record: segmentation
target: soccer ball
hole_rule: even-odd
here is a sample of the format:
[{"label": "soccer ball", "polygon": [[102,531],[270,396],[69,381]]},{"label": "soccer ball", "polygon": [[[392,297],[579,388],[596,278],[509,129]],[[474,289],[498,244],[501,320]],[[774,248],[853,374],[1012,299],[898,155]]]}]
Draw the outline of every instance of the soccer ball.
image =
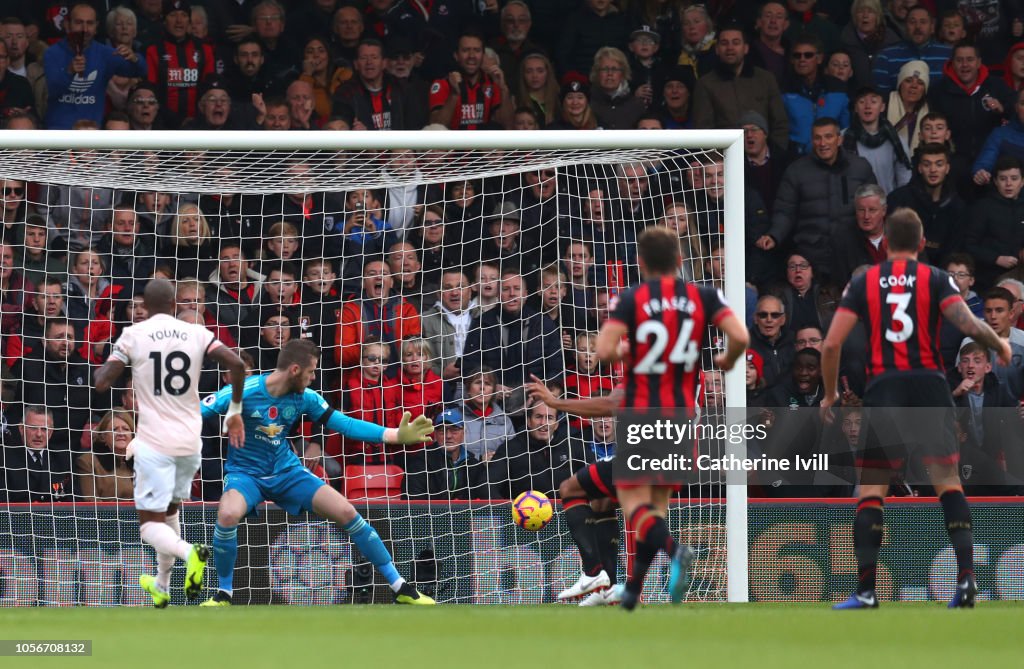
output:
[{"label": "soccer ball", "polygon": [[546,526],[553,516],[553,507],[547,496],[540,492],[531,490],[518,495],[512,503],[512,516],[515,523],[526,530],[535,531],[539,530]]}]

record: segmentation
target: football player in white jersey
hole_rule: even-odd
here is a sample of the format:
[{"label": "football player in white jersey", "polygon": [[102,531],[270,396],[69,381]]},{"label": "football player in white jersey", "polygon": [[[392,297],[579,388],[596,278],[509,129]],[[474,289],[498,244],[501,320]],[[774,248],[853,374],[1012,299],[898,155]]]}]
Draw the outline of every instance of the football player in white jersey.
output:
[{"label": "football player in white jersey", "polygon": [[240,414],[245,372],[243,361],[203,326],[174,319],[175,289],[168,280],[154,279],[145,287],[144,300],[150,319],[124,329],[114,346],[110,356],[95,376],[96,391],[105,393],[130,365],[139,415],[136,437],[128,448],[135,461],[134,499],[139,516],[141,539],[156,550],[158,570],[156,577],[147,574],[140,577],[140,585],[153,597],[154,607],[163,608],[170,602],[169,581],[176,557],[186,561],[185,595],[191,600],[200,596],[209,548],[200,544],[192,545],[181,538],[178,503],[189,497],[193,478],[201,463],[201,419],[198,385],[204,359],[208,358],[229,370],[232,388],[232,400],[225,422],[230,443],[236,448],[244,445],[244,426]]}]

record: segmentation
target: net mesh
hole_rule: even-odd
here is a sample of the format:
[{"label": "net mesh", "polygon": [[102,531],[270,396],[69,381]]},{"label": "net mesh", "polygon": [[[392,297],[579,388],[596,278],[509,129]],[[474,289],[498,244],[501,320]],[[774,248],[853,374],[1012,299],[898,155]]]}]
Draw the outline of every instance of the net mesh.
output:
[{"label": "net mesh", "polygon": [[[373,517],[406,579],[424,582],[433,574],[439,600],[500,603],[549,601],[579,576],[579,563],[566,526],[558,519],[538,534],[514,528],[507,500],[530,488],[556,498],[559,483],[582,466],[614,453],[614,424],[534,407],[525,386],[534,376],[565,397],[584,398],[608,392],[621,377],[622,368],[598,365],[593,344],[614,295],[639,280],[635,243],[642,228],[660,223],[678,230],[687,279],[723,287],[722,156],[713,150],[479,150],[475,151],[0,151],[4,195],[0,282],[2,293],[3,501],[33,504],[0,512],[19,515],[0,539],[0,603],[21,602],[16,566],[29,559],[41,575],[64,573],[61,600],[107,603],[141,604],[143,598],[116,590],[152,567],[152,551],[141,546],[131,513],[133,466],[120,455],[134,432],[134,387],[149,380],[125,378],[106,394],[94,392],[92,376],[124,328],[147,317],[140,293],[151,276],[163,276],[177,283],[178,318],[202,324],[239,351],[255,373],[272,371],[284,341],[308,337],[323,350],[314,389],[348,415],[394,427],[405,410],[432,417],[453,406],[463,412],[465,457],[455,442],[416,449],[353,442],[299,419],[292,433],[292,447],[306,467],[354,500],[373,500]],[[389,599],[387,589],[365,585],[365,562],[343,534],[322,520],[263,515],[245,520],[236,583],[284,580],[299,594],[249,600],[324,603]],[[711,473],[683,492],[670,529],[699,550],[692,600],[726,599],[724,487]],[[213,422],[204,427],[203,462],[192,487],[192,500],[214,503],[222,493],[227,444]],[[722,416],[726,403],[721,375],[710,368],[721,339],[709,329],[700,399],[707,417]],[[212,542],[212,519],[190,512],[184,531],[190,541]],[[198,378],[202,396],[226,383],[222,371],[208,364]],[[658,558],[645,597],[663,601],[665,560]],[[39,431],[38,405],[50,410],[53,432]],[[333,580],[340,596],[319,596],[309,589]],[[41,531],[58,549],[35,551],[35,535]],[[252,565],[249,555],[268,555],[269,564]],[[620,581],[628,564],[621,551]]]}]

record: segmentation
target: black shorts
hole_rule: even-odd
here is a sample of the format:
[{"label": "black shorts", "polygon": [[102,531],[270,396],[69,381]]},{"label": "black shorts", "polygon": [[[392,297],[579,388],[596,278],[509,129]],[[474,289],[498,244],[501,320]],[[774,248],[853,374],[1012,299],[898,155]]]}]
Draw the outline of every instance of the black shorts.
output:
[{"label": "black shorts", "polygon": [[955,408],[947,381],[938,375],[922,374],[905,374],[878,379],[869,385],[863,398],[864,410],[861,433],[861,448],[857,458],[857,467],[875,469],[903,469],[910,459],[926,465],[932,463],[955,464],[959,461],[959,443],[954,426]]},{"label": "black shorts", "polygon": [[590,500],[608,498],[617,499],[617,492],[613,480],[613,460],[600,460],[576,471],[575,476]]}]

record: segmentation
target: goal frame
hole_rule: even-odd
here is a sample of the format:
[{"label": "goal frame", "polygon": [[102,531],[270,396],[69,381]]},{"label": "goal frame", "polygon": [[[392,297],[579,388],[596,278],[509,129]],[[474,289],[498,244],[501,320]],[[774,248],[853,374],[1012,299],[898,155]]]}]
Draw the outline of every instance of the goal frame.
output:
[{"label": "goal frame", "polygon": [[[176,130],[144,131],[118,130],[91,132],[68,130],[3,130],[1,155],[8,150],[245,151],[364,151],[393,149],[428,150],[492,150],[653,149],[719,149],[724,157],[724,243],[727,250],[726,298],[741,317],[745,311],[745,272],[730,269],[745,266],[743,130],[676,130],[496,131],[451,132],[435,131],[360,131],[338,132],[253,131],[220,132]],[[726,478],[727,596],[728,602],[749,602],[747,490],[745,473],[729,471]],[[724,375],[727,407],[745,407],[745,370],[740,364]],[[746,442],[734,444],[728,439],[727,453],[743,459],[746,455]],[[0,177],[4,177],[2,163],[0,159]]]}]

